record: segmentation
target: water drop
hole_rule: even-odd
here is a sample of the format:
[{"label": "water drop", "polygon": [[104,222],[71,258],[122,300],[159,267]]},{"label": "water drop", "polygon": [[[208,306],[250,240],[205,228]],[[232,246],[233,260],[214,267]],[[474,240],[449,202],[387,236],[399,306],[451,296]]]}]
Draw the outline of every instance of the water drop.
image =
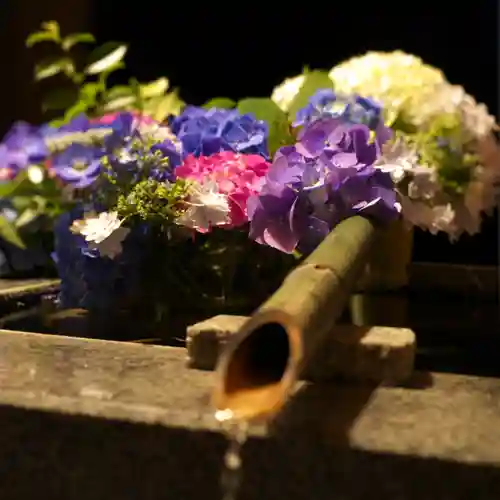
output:
[{"label": "water drop", "polygon": [[225,466],[229,469],[234,471],[240,468],[242,463],[241,456],[237,453],[233,451],[229,451],[226,453],[225,460]]},{"label": "water drop", "polygon": [[223,496],[222,500],[237,500],[237,495],[242,479],[242,448],[248,438],[248,422],[236,419],[233,411],[227,409],[225,410],[220,410],[215,413],[215,417],[222,425],[222,427],[229,441],[227,450],[224,456],[221,483]]},{"label": "water drop", "polygon": [[233,411],[229,409],[224,409],[226,410],[219,410],[215,412],[215,416],[216,420],[222,423],[225,422],[231,421],[234,417]]}]

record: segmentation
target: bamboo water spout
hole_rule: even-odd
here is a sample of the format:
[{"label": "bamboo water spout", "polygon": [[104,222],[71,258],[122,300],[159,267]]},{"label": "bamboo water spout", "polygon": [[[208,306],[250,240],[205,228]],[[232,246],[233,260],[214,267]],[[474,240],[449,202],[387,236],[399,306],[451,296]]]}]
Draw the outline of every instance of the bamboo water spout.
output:
[{"label": "bamboo water spout", "polygon": [[368,219],[357,216],[344,221],[335,228],[306,260],[288,274],[282,285],[250,318],[221,355],[216,371],[216,383],[212,400],[219,419],[253,420],[270,418],[277,413],[286,402],[303,368],[329,332],[342,312],[366,262],[376,229]]}]

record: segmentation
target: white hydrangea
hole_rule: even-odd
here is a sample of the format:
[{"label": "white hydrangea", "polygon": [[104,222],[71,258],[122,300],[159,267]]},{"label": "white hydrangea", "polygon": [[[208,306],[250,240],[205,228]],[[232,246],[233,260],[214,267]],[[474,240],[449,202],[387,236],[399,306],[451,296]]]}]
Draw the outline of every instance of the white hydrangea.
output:
[{"label": "white hydrangea", "polygon": [[385,172],[390,174],[392,179],[396,184],[400,182],[410,173],[421,172],[425,174],[429,173],[429,169],[418,164],[418,156],[414,147],[410,147],[402,137],[397,137],[383,145],[382,154],[373,166]]},{"label": "white hydrangea", "polygon": [[130,232],[130,228],[120,227],[123,221],[118,218],[117,212],[102,212],[95,216],[89,216],[81,220],[74,221],[71,228],[74,233],[82,235],[85,239],[91,249],[97,249],[101,256],[105,256],[113,259],[122,252],[122,242]]},{"label": "white hydrangea", "polygon": [[467,94],[464,88],[458,85],[453,85],[447,82],[443,82],[415,96],[414,100],[415,106],[418,106],[418,110],[413,113],[414,124],[419,127],[423,127],[432,122],[433,119],[444,114],[458,114],[465,131],[470,139],[479,139],[489,135],[496,126],[495,119],[488,111],[487,107],[483,104],[479,104],[471,95]]},{"label": "white hydrangea", "polygon": [[[418,150],[407,141],[397,139],[387,144],[375,166],[390,174],[398,190],[404,216],[408,221],[433,233],[445,230],[453,240],[463,231],[473,234],[479,231],[482,213],[487,212],[494,206],[500,180],[500,147],[491,132],[497,128],[495,120],[484,104],[480,104],[460,86],[449,83],[442,71],[425,63],[421,58],[401,51],[385,52],[372,51],[345,61],[331,69],[329,76],[336,91],[346,94],[357,94],[377,100],[383,107],[387,124],[392,125],[398,116],[424,133],[445,115],[454,115],[462,126],[467,152],[477,154],[479,159],[471,174],[472,179],[465,188],[464,195],[451,197],[444,192],[437,174],[440,165],[424,165]],[[305,76],[300,75],[286,80],[273,90],[272,99],[285,112],[304,84]]]},{"label": "white hydrangea", "polygon": [[419,115],[420,96],[436,85],[446,81],[442,72],[434,67],[425,64],[419,57],[399,51],[392,52],[369,52],[364,55],[352,58],[332,68],[329,74],[337,91],[348,93],[356,93],[365,97],[369,97],[381,103],[386,111],[388,121],[391,122],[403,109],[406,117],[413,118]]},{"label": "white hydrangea", "polygon": [[193,182],[190,188],[188,200],[186,202],[188,206],[187,210],[176,220],[177,224],[202,232],[209,232],[212,227],[226,225],[229,221],[229,215],[230,209],[228,199],[226,195],[219,193],[216,183],[212,182],[208,182],[201,184]]},{"label": "white hydrangea", "polygon": [[271,98],[284,112],[288,111],[291,104],[294,99],[299,92],[303,85],[305,80],[305,75],[303,74],[294,77],[285,79],[285,81],[274,89]]},{"label": "white hydrangea", "polygon": [[390,118],[394,118],[401,112],[417,127],[425,126],[435,117],[447,113],[460,113],[464,125],[476,138],[489,134],[495,125],[495,118],[489,114],[485,105],[476,103],[473,97],[467,94],[461,86],[450,84],[440,70],[424,63],[419,57],[399,51],[392,52],[369,52],[365,55],[352,58],[332,68],[329,75],[338,91],[349,93],[357,93],[365,97],[370,97],[380,102],[384,107]]},{"label": "white hydrangea", "polygon": [[390,52],[370,52],[362,56],[353,58],[334,67],[329,74],[337,90],[346,93],[355,93],[378,100],[384,107],[389,125],[400,114],[419,130],[425,131],[437,119],[447,114],[455,115],[462,125],[469,152],[479,154],[479,164],[473,168],[472,177],[462,198],[447,199],[443,192],[436,174],[437,165],[420,165],[411,152],[404,152],[397,143],[392,145],[393,150],[386,151],[378,163],[379,168],[389,172],[397,184],[411,172],[412,178],[402,199],[403,214],[409,221],[432,232],[445,231],[453,238],[463,231],[473,234],[480,230],[481,214],[494,206],[497,189],[496,185],[500,179],[500,149],[491,132],[496,128],[495,118],[489,114],[485,104],[479,104],[461,86],[450,84],[441,71],[426,64],[418,57],[400,51]]}]

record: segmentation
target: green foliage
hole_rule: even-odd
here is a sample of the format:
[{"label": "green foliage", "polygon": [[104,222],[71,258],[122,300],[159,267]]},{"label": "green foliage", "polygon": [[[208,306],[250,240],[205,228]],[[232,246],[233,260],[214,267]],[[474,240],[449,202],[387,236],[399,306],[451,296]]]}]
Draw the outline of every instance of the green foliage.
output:
[{"label": "green foliage", "polygon": [[11,222],[4,216],[0,214],[0,237],[6,241],[20,248],[25,249],[26,247],[23,241],[18,232]]},{"label": "green foliage", "polygon": [[60,73],[63,73],[70,77],[72,76],[75,70],[73,63],[71,59],[67,57],[53,57],[42,61],[36,65],[34,73],[36,82],[56,75]]},{"label": "green foliage", "polygon": [[61,45],[64,51],[69,51],[74,46],[81,43],[95,43],[96,41],[93,35],[89,33],[76,33],[66,36],[63,41]]},{"label": "green foliage", "polygon": [[42,104],[42,109],[44,112],[53,111],[61,112],[74,106],[78,103],[78,89],[74,87],[64,87],[62,88],[55,88],[50,90],[43,99]]},{"label": "green foliage", "polygon": [[116,42],[108,42],[97,48],[91,53],[88,64],[84,70],[85,74],[90,75],[97,75],[115,70],[123,67],[122,63],[128,49],[127,45]]},{"label": "green foliage", "polygon": [[146,179],[134,185],[128,194],[120,194],[116,206],[116,210],[121,218],[139,217],[140,219],[163,224],[174,219],[179,216],[182,211],[182,201],[186,198],[187,185],[184,180],[178,179],[175,183],[171,184],[150,179]]},{"label": "green foliage", "polygon": [[203,108],[208,110],[209,109],[213,108],[232,109],[236,106],[236,102],[231,99],[222,97],[217,97],[219,98],[213,98],[203,105]]},{"label": "green foliage", "polygon": [[243,114],[248,113],[254,114],[257,119],[266,121],[269,126],[269,151],[272,156],[280,146],[292,144],[294,140],[290,127],[288,115],[284,112],[269,98],[249,98],[239,101],[237,107],[238,111]]},{"label": "green foliage", "polygon": [[69,207],[70,203],[64,201],[59,188],[56,184],[54,180],[47,177],[43,179],[41,183],[34,184],[30,179],[27,171],[21,171],[12,181],[0,184],[0,198],[9,198],[12,205],[18,214],[17,218],[12,222],[0,215],[0,237],[21,248],[25,247],[20,231],[32,222],[42,216],[46,216],[52,219],[63,212]]},{"label": "green foliage", "polygon": [[467,185],[471,180],[473,168],[478,162],[477,156],[467,152],[467,144],[460,118],[454,114],[446,114],[438,117],[432,122],[428,130],[415,135],[414,137],[423,161],[431,165],[436,165],[438,177],[445,191],[452,195],[459,195],[463,194]]},{"label": "green foliage", "polygon": [[304,72],[305,76],[304,82],[300,90],[291,103],[288,112],[290,116],[293,120],[299,110],[307,105],[310,98],[319,90],[329,88],[333,89],[333,83],[329,77],[327,72],[318,70],[310,71],[306,68]]},{"label": "green foliage", "polygon": [[[416,126],[411,122],[411,120],[406,117],[402,111],[393,117],[389,117],[386,121],[386,124],[394,130],[402,132],[405,134],[415,134],[418,130]],[[384,108],[384,114],[386,111]]]},{"label": "green foliage", "polygon": [[185,104],[180,98],[177,89],[173,89],[172,91],[161,96],[149,98],[144,105],[144,112],[156,120],[162,122],[170,115],[179,115]]},{"label": "green foliage", "polygon": [[169,82],[167,78],[163,77],[156,80],[146,84],[143,84],[139,86],[141,97],[145,99],[156,97],[163,96],[167,90],[169,86]]},{"label": "green foliage", "polygon": [[111,75],[125,67],[124,60],[128,49],[127,45],[117,42],[108,42],[93,49],[83,65],[72,50],[81,45],[95,44],[95,37],[89,33],[73,33],[61,38],[60,27],[55,21],[42,23],[41,30],[31,34],[27,39],[26,44],[29,48],[41,42],[50,42],[54,53],[38,62],[35,67],[34,74],[35,81],[49,80],[58,76],[57,87],[50,89],[43,100],[42,106],[43,112],[56,112],[61,115],[50,124],[54,126],[59,126],[69,121],[80,113],[84,113],[90,116],[99,116],[109,112],[139,110],[147,113],[154,118],[161,121],[171,114],[178,114],[184,105],[175,89],[168,93],[169,81],[164,76],[152,82],[140,83],[134,79],[130,80],[128,85],[120,85],[109,88],[108,81]]},{"label": "green foliage", "polygon": [[59,25],[56,21],[50,21],[48,22],[43,22],[41,25],[41,30],[33,33],[29,35],[26,41],[26,46],[29,48],[33,47],[36,44],[43,42],[49,42],[60,43],[61,41]]}]

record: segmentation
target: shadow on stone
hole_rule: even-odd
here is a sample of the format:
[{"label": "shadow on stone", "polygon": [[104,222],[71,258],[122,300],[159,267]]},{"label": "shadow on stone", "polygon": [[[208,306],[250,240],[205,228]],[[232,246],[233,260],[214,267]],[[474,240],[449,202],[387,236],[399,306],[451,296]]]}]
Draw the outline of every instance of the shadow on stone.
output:
[{"label": "shadow on stone", "polygon": [[[221,500],[219,483],[222,459],[226,444],[222,434],[200,430],[196,432],[176,427],[137,424],[23,410],[1,406],[0,411],[0,445],[2,452],[0,459],[2,500],[26,500],[44,498],[55,500],[118,500],[129,499],[152,500]],[[311,434],[290,429],[270,438],[251,438],[243,450],[243,466],[242,483],[238,500],[330,500],[335,497],[350,500],[468,500],[472,499],[489,500],[500,497],[500,468],[399,456],[395,454],[373,453],[334,446],[329,442],[311,438]]]},{"label": "shadow on stone", "polygon": [[337,447],[344,447],[349,445],[349,432],[358,417],[368,403],[377,387],[375,384],[351,384],[340,387],[333,387],[326,384],[314,384],[304,383],[296,392],[283,410],[272,423],[270,428],[272,432],[278,436],[295,436],[299,435],[303,438],[321,441]]}]

